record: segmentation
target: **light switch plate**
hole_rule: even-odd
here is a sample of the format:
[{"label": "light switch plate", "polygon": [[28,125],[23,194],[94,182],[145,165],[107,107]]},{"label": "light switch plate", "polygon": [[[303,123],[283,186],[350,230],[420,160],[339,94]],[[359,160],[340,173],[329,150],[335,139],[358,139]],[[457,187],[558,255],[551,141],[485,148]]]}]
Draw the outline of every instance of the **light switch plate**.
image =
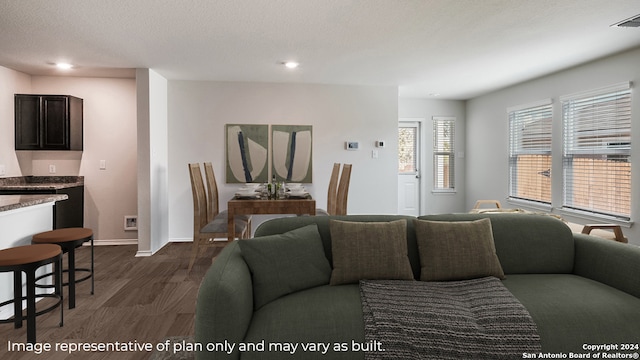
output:
[{"label": "light switch plate", "polygon": [[100,163],[99,164],[100,170],[106,170],[106,160],[100,160]]}]

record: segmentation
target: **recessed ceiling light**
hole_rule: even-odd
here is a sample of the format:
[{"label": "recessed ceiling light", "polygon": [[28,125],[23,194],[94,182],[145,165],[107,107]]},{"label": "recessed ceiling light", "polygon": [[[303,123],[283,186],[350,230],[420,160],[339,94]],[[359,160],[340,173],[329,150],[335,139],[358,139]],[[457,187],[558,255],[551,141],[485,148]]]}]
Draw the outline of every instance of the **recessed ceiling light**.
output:
[{"label": "recessed ceiling light", "polygon": [[436,97],[440,96],[440,93],[429,93],[428,96],[432,97]]},{"label": "recessed ceiling light", "polygon": [[283,62],[283,64],[286,68],[290,69],[294,69],[298,67],[300,63],[292,61],[286,61],[288,62]]},{"label": "recessed ceiling light", "polygon": [[72,68],[74,66],[68,63],[56,63],[56,67],[60,69],[67,70]]}]

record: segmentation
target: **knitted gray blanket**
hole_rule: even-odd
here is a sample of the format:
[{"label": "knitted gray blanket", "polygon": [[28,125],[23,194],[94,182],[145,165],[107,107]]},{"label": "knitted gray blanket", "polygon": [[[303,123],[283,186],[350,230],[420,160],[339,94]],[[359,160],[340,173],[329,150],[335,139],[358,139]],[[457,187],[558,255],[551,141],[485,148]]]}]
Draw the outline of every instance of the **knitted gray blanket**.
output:
[{"label": "knitted gray blanket", "polygon": [[541,349],[536,325],[523,305],[504,287],[499,279],[492,277],[471,280],[446,282],[397,281],[394,280],[360,281],[360,288],[365,327],[365,341],[377,345],[370,348],[385,350],[365,352],[365,360],[402,359],[512,359],[521,358],[523,353],[539,353]]}]

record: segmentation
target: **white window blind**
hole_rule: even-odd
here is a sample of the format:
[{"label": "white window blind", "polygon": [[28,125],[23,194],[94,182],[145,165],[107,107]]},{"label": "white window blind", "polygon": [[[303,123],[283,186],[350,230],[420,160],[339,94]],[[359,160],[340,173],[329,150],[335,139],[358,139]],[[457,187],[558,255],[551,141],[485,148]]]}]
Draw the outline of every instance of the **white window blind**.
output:
[{"label": "white window blind", "polygon": [[454,154],[455,118],[445,117],[433,117],[433,128],[434,143],[433,153],[434,159],[433,163],[434,169],[434,190],[452,191],[455,187],[455,177]]},{"label": "white window blind", "polygon": [[594,91],[561,97],[564,134],[563,174],[564,178],[563,208],[584,211],[594,214],[611,216],[624,220],[630,220],[631,174],[630,152],[631,146],[631,88],[629,82]]},{"label": "white window blind", "polygon": [[509,198],[551,204],[551,154],[552,132],[552,109],[551,100],[549,99],[532,104],[520,106],[508,109],[510,145],[509,170],[510,177],[509,182]]}]

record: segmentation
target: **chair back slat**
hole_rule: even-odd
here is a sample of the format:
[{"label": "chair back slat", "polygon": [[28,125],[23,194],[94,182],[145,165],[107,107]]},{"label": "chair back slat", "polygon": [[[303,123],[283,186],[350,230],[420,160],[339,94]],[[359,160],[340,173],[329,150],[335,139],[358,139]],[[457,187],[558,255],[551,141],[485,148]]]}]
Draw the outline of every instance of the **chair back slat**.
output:
[{"label": "chair back slat", "polygon": [[336,215],[337,199],[337,192],[338,182],[340,170],[340,163],[334,163],[330,179],[328,188],[327,201],[327,213],[330,215]]},{"label": "chair back slat", "polygon": [[205,192],[205,188],[199,163],[191,164],[189,164],[189,171],[190,175],[194,208],[194,234],[199,234],[200,230],[208,223],[207,218],[207,201]]},{"label": "chair back slat", "polygon": [[336,215],[347,215],[347,205],[350,177],[352,168],[352,164],[344,164],[342,170],[338,187],[337,194],[337,204]]},{"label": "chair back slat", "polygon": [[210,162],[205,162],[204,165],[207,184],[207,219],[210,223],[219,213],[219,203],[218,190],[213,168],[212,163]]}]

